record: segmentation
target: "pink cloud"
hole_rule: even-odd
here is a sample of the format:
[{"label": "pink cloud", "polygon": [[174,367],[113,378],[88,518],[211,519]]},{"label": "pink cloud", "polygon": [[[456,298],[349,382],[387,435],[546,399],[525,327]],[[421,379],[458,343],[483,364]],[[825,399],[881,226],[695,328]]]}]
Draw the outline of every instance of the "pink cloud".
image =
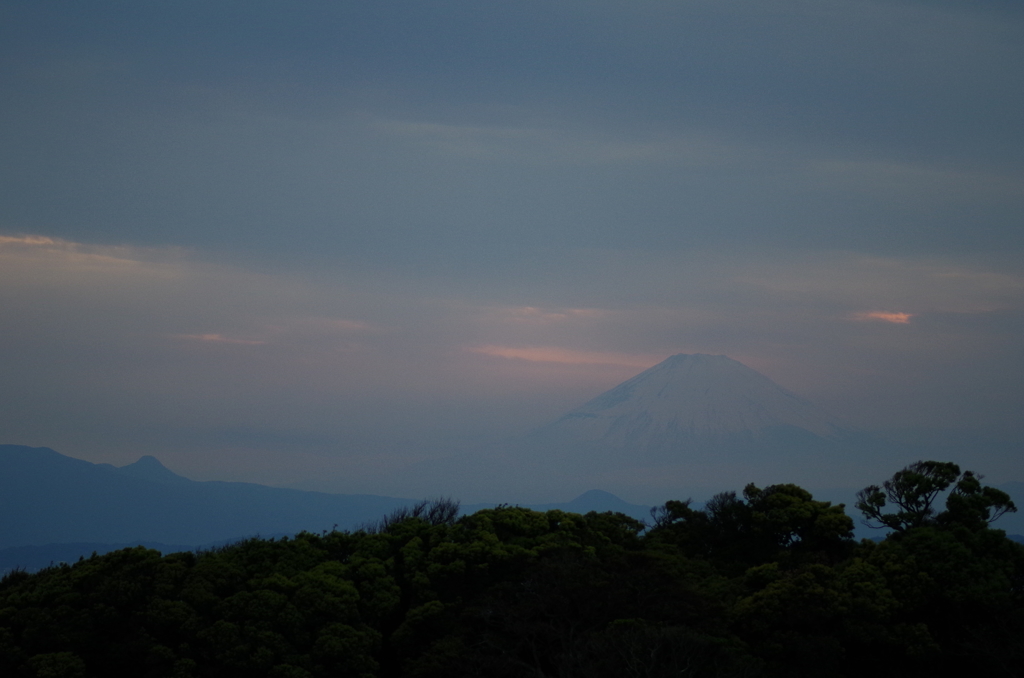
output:
[{"label": "pink cloud", "polygon": [[187,340],[214,343],[235,344],[246,345],[261,345],[266,343],[266,341],[238,339],[226,337],[220,334],[212,333],[207,334],[189,335],[177,335],[179,338]]},{"label": "pink cloud", "polygon": [[893,312],[874,311],[870,312],[865,312],[857,313],[852,316],[854,320],[863,321],[869,321],[876,320],[898,324],[909,324],[910,320],[914,314],[901,312]]}]

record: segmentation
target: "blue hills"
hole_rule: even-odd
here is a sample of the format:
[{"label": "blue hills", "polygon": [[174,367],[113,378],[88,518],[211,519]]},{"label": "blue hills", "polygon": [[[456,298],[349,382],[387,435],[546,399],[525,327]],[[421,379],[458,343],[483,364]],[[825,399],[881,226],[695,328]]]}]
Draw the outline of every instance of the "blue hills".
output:
[{"label": "blue hills", "polygon": [[[253,536],[269,537],[336,529],[349,530],[376,522],[393,510],[416,503],[411,499],[366,494],[346,495],[278,488],[249,483],[193,480],[175,474],[150,455],[122,468],[75,459],[48,448],[0,444],[0,574],[17,566],[34,570],[54,562],[71,561],[78,557],[141,544],[165,552],[211,547]],[[594,490],[568,503],[537,505],[538,510],[560,509],[575,512],[615,510],[641,519],[647,515],[649,507],[630,504],[606,492]],[[494,504],[463,506],[463,512],[471,512]]]}]

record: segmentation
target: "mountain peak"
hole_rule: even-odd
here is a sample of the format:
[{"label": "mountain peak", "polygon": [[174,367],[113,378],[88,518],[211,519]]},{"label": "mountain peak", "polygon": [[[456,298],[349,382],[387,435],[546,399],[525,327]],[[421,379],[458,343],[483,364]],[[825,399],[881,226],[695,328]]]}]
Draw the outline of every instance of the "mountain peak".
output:
[{"label": "mountain peak", "polygon": [[155,457],[151,455],[144,455],[137,460],[137,461],[122,468],[126,468],[129,466],[135,467],[141,469],[156,469],[169,470]]},{"label": "mountain peak", "polygon": [[689,354],[681,353],[670,356],[658,364],[672,364],[693,361],[699,362],[712,361],[725,361],[738,362],[723,354],[705,354],[701,353]]},{"label": "mountain peak", "polygon": [[751,441],[782,433],[789,436],[829,439],[839,435],[840,427],[829,415],[780,386],[764,375],[725,355],[676,354],[578,407],[537,433],[569,442],[596,443],[631,453],[649,451],[669,452],[741,439]]},{"label": "mountain peak", "polygon": [[604,502],[613,501],[623,501],[612,493],[598,489],[593,489],[585,492],[568,503],[576,503],[600,501]]},{"label": "mountain peak", "polygon": [[151,455],[144,455],[135,462],[116,469],[118,473],[136,478],[167,484],[171,483],[192,482],[166,468],[158,459]]},{"label": "mountain peak", "polygon": [[720,369],[738,366],[748,370],[750,369],[742,363],[724,354],[707,354],[699,353],[689,354],[681,353],[670,356],[650,369],[663,368],[678,368],[682,367],[693,368],[716,368]]}]

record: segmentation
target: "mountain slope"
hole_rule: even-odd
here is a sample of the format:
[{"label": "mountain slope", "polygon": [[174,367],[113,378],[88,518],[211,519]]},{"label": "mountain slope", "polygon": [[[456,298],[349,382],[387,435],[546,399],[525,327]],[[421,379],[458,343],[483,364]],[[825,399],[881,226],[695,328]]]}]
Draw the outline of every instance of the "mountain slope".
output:
[{"label": "mountain slope", "polygon": [[176,474],[167,468],[157,459],[150,455],[145,455],[135,462],[126,466],[114,468],[117,473],[125,477],[139,479],[172,486],[182,486],[194,482]]},{"label": "mountain slope", "polygon": [[[373,495],[342,495],[269,487],[255,484],[213,481],[199,482],[176,475],[150,455],[121,468],[67,457],[51,449],[0,444],[0,574],[16,566],[38,568],[50,562],[73,561],[79,556],[142,543],[166,552],[228,542],[255,535],[270,536],[287,535],[306,530],[355,529],[377,521],[399,507],[411,505],[415,500]],[[582,512],[616,510],[641,518],[647,516],[648,507],[627,503],[606,492],[592,491],[569,502],[536,507],[540,510],[557,509]],[[496,504],[463,505],[463,512],[470,512]]]},{"label": "mountain slope", "polygon": [[536,432],[533,438],[568,443],[614,446],[633,454],[681,454],[690,449],[729,446],[785,439],[835,440],[843,436],[843,429],[827,414],[745,365],[722,355],[680,354],[671,357],[586,403]]},{"label": "mountain slope", "polygon": [[896,465],[889,457],[902,455],[869,436],[847,430],[840,421],[756,371],[724,355],[682,354],[673,356],[596,397],[506,447],[503,474],[512,481],[544,489],[563,488],[581,491],[597,486],[636,497],[652,497],[663,487],[667,498],[683,490],[699,496],[708,490],[741,489],[750,481],[762,485],[789,481],[805,485],[834,486],[861,482],[867,468]]},{"label": "mountain slope", "polygon": [[258,534],[289,534],[304,530],[317,531],[334,527],[351,528],[376,519],[396,508],[408,504],[410,500],[372,495],[338,495],[268,487],[246,483],[192,481],[172,473],[153,458],[146,458],[122,468],[72,459],[49,449],[0,444],[0,547],[79,542],[120,543],[140,541],[195,545]]}]

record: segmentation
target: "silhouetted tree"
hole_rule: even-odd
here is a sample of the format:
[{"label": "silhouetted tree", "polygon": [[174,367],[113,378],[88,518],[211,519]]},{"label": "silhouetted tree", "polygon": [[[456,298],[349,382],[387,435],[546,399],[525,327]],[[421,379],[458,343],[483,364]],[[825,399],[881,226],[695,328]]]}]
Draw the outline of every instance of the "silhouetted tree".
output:
[{"label": "silhouetted tree", "polygon": [[[980,484],[981,476],[969,470],[961,474],[960,467],[953,462],[918,461],[897,472],[881,486],[873,485],[858,492],[856,506],[865,516],[867,525],[878,528],[886,527],[900,532],[930,524],[968,523],[980,529],[1007,512],[1015,512],[1017,508],[1006,493]],[[946,501],[946,511],[937,515],[934,501],[951,486],[955,485]],[[895,512],[882,512],[889,502],[899,509]]]}]

